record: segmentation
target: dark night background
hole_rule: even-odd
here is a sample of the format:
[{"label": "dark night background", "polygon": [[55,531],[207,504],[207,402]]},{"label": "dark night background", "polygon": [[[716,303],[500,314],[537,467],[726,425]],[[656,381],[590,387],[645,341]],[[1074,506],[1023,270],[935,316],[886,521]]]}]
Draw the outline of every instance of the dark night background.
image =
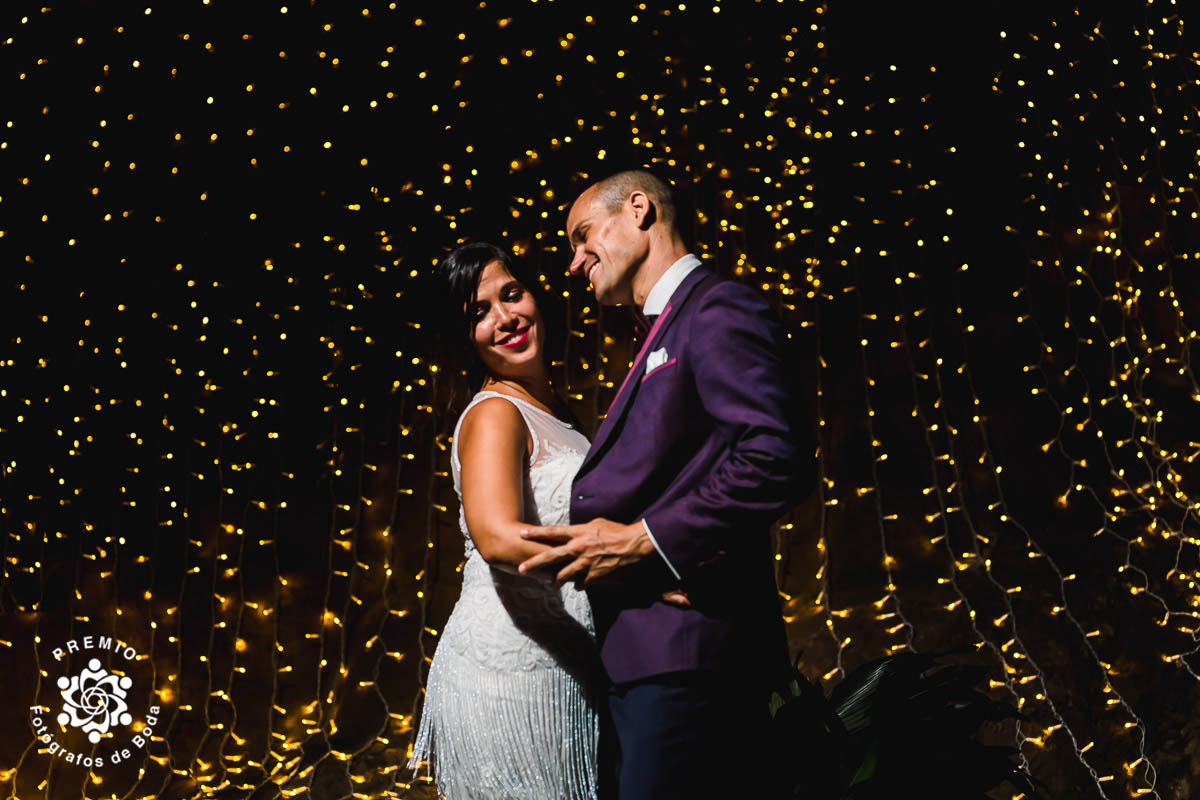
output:
[{"label": "dark night background", "polygon": [[[3,517],[0,642],[7,703],[0,745],[0,789],[14,797],[431,797],[404,767],[428,659],[457,594],[463,545],[448,470],[449,435],[465,397],[438,331],[430,268],[460,240],[490,239],[510,248],[543,274],[566,330],[554,374],[591,432],[631,357],[626,311],[598,308],[586,287],[566,277],[565,210],[586,183],[626,167],[649,166],[675,183],[697,254],[768,295],[793,333],[795,371],[808,390],[821,479],[781,523],[776,550],[791,644],[807,677],[830,689],[848,669],[889,652],[975,646],[995,697],[1020,704],[1030,721],[986,729],[988,740],[1013,745],[1053,798],[1195,797],[1200,780],[1196,477],[1200,438],[1193,353],[1197,310],[1200,47],[1175,0],[1119,4],[901,4],[800,0],[685,3],[401,2],[144,2],[8,3],[0,13],[0,270],[0,513]],[[126,765],[92,771],[49,755],[31,733],[29,705],[60,706],[52,648],[89,633],[115,636],[136,648],[129,704],[143,715],[154,689],[164,712],[149,746]],[[96,755],[109,750],[62,728],[56,736]]]}]

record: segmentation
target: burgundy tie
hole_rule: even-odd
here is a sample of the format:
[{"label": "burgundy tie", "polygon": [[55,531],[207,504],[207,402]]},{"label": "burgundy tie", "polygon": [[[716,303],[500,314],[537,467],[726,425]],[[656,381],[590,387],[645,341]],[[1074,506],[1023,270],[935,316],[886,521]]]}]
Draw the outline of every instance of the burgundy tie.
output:
[{"label": "burgundy tie", "polygon": [[648,335],[659,315],[645,315],[635,309],[633,318],[634,322],[634,332],[638,347],[638,353],[645,343]]},{"label": "burgundy tie", "polygon": [[644,340],[652,325],[652,321],[639,310],[635,308],[632,313],[635,337],[640,343]]}]

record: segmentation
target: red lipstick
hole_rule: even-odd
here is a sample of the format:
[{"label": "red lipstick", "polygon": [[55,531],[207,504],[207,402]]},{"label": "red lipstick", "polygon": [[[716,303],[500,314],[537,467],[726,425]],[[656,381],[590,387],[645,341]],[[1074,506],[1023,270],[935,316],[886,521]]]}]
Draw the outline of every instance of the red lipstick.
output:
[{"label": "red lipstick", "polygon": [[511,348],[515,348],[525,343],[528,338],[530,326],[526,326],[525,328],[517,331],[504,340],[498,343],[499,346]]}]

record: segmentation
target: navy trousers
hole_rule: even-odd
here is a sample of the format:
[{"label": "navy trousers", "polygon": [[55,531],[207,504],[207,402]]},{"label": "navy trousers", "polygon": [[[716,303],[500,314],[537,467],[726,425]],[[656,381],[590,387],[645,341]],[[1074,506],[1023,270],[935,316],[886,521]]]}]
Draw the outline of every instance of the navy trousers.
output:
[{"label": "navy trousers", "polygon": [[[617,800],[660,800],[735,797],[751,792],[757,797],[777,797],[775,768],[767,735],[768,717],[766,687],[743,676],[696,672],[672,673],[629,684],[617,684],[609,688],[610,726],[602,740],[602,758],[613,766],[605,794],[610,797],[614,785]],[[759,792],[769,784],[770,791]]]}]

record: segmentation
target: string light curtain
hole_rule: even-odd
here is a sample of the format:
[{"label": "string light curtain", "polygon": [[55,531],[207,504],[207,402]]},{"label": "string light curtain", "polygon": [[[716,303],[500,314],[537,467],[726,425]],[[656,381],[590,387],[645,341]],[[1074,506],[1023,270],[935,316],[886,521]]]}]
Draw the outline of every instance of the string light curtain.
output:
[{"label": "string light curtain", "polygon": [[[990,688],[1030,718],[986,733],[1011,746],[1056,797],[1169,797],[1189,780],[1184,740],[1163,735],[1197,695],[1197,386],[1192,363],[1197,305],[1197,43],[1176,0],[1105,6],[1050,4],[966,16],[951,5],[914,9],[809,0],[604,5],[549,0],[434,4],[188,0],[167,5],[9,5],[0,28],[0,235],[6,311],[0,319],[0,513],[5,521],[0,632],[9,697],[0,747],[0,789],[12,797],[434,797],[405,767],[428,661],[456,595],[463,553],[448,465],[449,432],[466,398],[451,354],[463,344],[438,338],[431,265],[461,240],[495,240],[528,262],[555,298],[567,334],[553,355],[556,382],[591,431],[629,366],[631,324],[566,275],[565,210],[584,185],[617,169],[648,165],[676,183],[693,247],[718,270],[759,288],[785,317],[818,442],[819,482],[778,529],[776,560],[791,643],[809,677],[831,687],[853,666],[887,653],[970,645],[991,669]],[[131,680],[145,745],[122,760],[115,729],[92,744],[55,719],[63,702],[56,678],[83,667],[88,654],[53,655],[84,636],[115,638],[138,654],[104,656],[104,667]],[[53,736],[105,767],[70,763],[34,732],[38,708]]]}]

